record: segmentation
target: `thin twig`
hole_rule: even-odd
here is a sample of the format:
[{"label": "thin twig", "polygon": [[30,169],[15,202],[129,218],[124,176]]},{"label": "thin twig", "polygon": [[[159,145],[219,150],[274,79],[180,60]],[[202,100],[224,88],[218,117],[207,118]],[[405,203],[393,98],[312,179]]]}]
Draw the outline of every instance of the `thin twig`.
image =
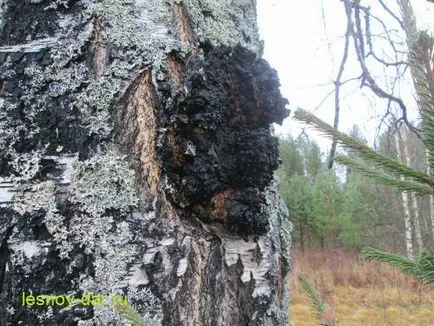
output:
[{"label": "thin twig", "polygon": [[[346,62],[348,57],[348,53],[351,33],[351,25],[349,20],[347,18],[347,27],[345,35],[345,40],[343,56],[340,65],[339,69],[335,83],[335,111],[334,122],[333,127],[338,129],[339,125],[340,105],[340,96],[341,80],[345,67]],[[333,136],[332,144],[328,161],[328,168],[332,169],[336,152],[337,143],[337,139]],[[347,16],[351,17],[351,5],[349,0],[345,0],[344,3]]]}]

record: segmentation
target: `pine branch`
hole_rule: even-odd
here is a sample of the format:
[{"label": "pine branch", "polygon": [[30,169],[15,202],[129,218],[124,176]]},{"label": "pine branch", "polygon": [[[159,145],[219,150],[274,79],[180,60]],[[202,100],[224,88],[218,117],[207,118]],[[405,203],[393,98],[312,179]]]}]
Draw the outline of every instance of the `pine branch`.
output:
[{"label": "pine branch", "polygon": [[116,310],[120,316],[131,322],[133,326],[146,326],[146,324],[143,318],[129,303],[125,304],[117,303],[115,306]]},{"label": "pine branch", "polygon": [[369,261],[374,260],[387,263],[402,270],[403,271],[409,274],[412,274],[415,267],[415,263],[411,260],[405,257],[398,255],[386,252],[381,251],[377,249],[371,247],[366,247],[362,251],[363,256]]},{"label": "pine branch", "polygon": [[419,277],[426,283],[434,283],[434,252],[432,251],[423,251],[416,257],[416,261],[419,271]]},{"label": "pine branch", "polygon": [[364,257],[368,260],[374,260],[387,263],[399,269],[405,273],[410,275],[415,276],[425,283],[434,283],[434,251],[421,251],[413,261],[405,257],[398,255],[386,252],[384,252],[374,248],[369,247],[363,249],[362,253]]},{"label": "pine branch", "polygon": [[423,172],[412,168],[398,161],[378,153],[368,146],[337,130],[311,113],[299,107],[294,114],[294,118],[307,124],[324,134],[330,138],[336,138],[343,147],[354,150],[361,158],[378,167],[400,175],[431,186],[434,185],[434,180],[427,174]]},{"label": "pine branch", "polygon": [[358,161],[342,155],[336,156],[336,161],[349,167],[365,176],[370,177],[386,185],[389,185],[397,188],[403,191],[408,191],[413,192],[419,194],[432,194],[434,189],[430,186],[425,184],[410,180],[404,180],[387,174],[380,170],[368,167],[364,164]]},{"label": "pine branch", "polygon": [[316,314],[318,319],[320,319],[322,314],[326,311],[326,305],[322,299],[319,293],[315,287],[311,282],[306,275],[302,274],[298,274],[298,279],[303,289],[308,296],[311,302],[311,306],[312,306]]},{"label": "pine branch", "polygon": [[409,65],[414,84],[419,111],[422,117],[423,140],[429,152],[428,161],[432,171],[434,167],[434,119],[433,115],[434,95],[434,74],[432,70],[432,56],[434,40],[432,36],[426,31],[417,31],[415,26],[414,15],[410,4],[408,3],[404,11],[409,15],[414,26],[411,35],[407,36],[409,52]]}]

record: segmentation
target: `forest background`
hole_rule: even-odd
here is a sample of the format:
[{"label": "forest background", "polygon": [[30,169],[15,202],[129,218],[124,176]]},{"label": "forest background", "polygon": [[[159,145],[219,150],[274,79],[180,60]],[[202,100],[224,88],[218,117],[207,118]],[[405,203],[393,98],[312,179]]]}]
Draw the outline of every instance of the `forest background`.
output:
[{"label": "forest background", "polygon": [[[358,250],[366,246],[372,246],[397,253],[406,254],[404,235],[405,231],[403,206],[400,191],[389,186],[382,185],[347,168],[343,171],[327,168],[327,155],[321,151],[319,145],[304,132],[297,139],[290,136],[282,137],[280,141],[280,149],[282,164],[277,173],[280,184],[280,191],[289,209],[293,228],[293,237],[294,245],[302,250],[309,248],[330,248],[339,247]],[[433,230],[431,225],[429,201],[427,196],[418,199],[417,206],[410,205],[411,214],[419,217],[419,225],[424,247],[433,247]],[[420,140],[408,131],[407,143],[411,165],[426,171],[425,149]],[[397,160],[397,150],[386,131],[380,137],[378,151]],[[349,134],[365,143],[365,138],[356,124]]]},{"label": "forest background", "polygon": [[[434,298],[432,289],[386,265],[365,262],[360,256],[362,247],[371,247],[413,258],[417,253],[434,247],[433,197],[428,195],[419,195],[383,185],[379,178],[367,178],[351,168],[334,164],[336,139],[332,142],[288,120],[283,128],[278,128],[282,164],[277,174],[281,193],[288,207],[293,225],[294,257],[294,270],[290,281],[293,289],[292,314],[294,323],[303,325],[314,324],[314,318],[309,316],[309,300],[297,284],[297,274],[307,275],[330,304],[326,314],[319,316],[323,325],[430,325],[434,323]],[[432,4],[428,1],[346,1],[337,2],[306,3],[296,12],[290,10],[290,4],[276,0],[265,13],[275,12],[281,7],[274,24],[286,13],[294,19],[288,19],[287,25],[294,21],[308,26],[301,34],[294,28],[289,28],[289,36],[298,40],[299,56],[294,60],[285,60],[285,54],[291,53],[290,43],[285,43],[281,51],[272,50],[275,43],[269,41],[272,27],[265,25],[265,54],[272,63],[276,65],[283,81],[282,91],[291,99],[291,90],[295,97],[295,105],[311,110],[325,121],[382,154],[420,171],[430,171],[426,138],[422,136],[423,128],[420,112],[432,109],[431,99],[424,103],[425,76],[432,75]],[[426,65],[419,60],[420,32],[430,40]],[[357,161],[357,151],[338,149],[339,153]],[[267,7],[259,3],[260,11]]]}]

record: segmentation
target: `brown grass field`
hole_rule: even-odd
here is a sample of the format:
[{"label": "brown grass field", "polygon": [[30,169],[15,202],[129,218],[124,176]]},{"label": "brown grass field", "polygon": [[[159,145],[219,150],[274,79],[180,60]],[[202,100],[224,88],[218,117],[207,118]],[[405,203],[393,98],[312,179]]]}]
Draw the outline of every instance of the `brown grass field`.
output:
[{"label": "brown grass field", "polygon": [[330,306],[331,314],[336,321],[335,325],[344,326],[434,326],[434,285],[421,285],[416,279],[404,275],[398,270],[383,263],[369,262],[363,260],[358,254],[337,250],[315,251],[311,250],[303,252],[295,250],[293,254],[292,271],[290,276],[291,296],[290,312],[292,326],[309,326],[318,325],[310,305],[310,301],[297,281],[297,273],[304,273],[315,285],[325,302]]}]

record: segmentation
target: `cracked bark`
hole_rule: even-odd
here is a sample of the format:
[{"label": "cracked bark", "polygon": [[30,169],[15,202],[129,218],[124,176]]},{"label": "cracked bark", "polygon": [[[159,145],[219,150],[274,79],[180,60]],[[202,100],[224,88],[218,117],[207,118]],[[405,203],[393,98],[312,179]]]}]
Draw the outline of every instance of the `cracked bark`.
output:
[{"label": "cracked bark", "polygon": [[180,4],[173,1],[75,1],[0,1],[0,4],[0,202],[0,283],[1,294],[0,325],[121,325],[125,323],[109,303],[103,306],[28,306],[19,301],[22,293],[80,296],[87,292],[110,295],[122,293],[150,325],[287,325],[290,227],[285,206],[278,195],[272,174],[278,164],[277,141],[271,136],[270,123],[281,121],[287,116],[276,73],[260,56],[261,46],[257,33],[254,0],[241,2],[192,0]]}]

